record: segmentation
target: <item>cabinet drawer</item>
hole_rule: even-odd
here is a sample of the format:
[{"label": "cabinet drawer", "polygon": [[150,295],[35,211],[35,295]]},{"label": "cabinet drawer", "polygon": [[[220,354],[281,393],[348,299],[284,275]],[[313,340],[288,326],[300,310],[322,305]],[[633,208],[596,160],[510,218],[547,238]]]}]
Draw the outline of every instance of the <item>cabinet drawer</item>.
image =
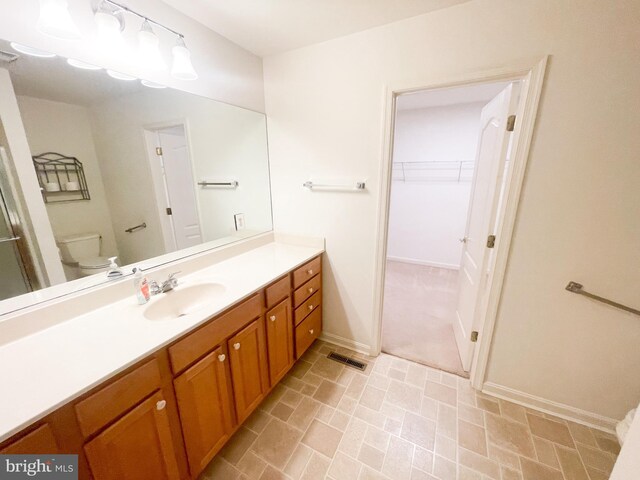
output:
[{"label": "cabinet drawer", "polygon": [[154,359],[110,384],[74,406],[75,412],[83,436],[88,436],[110,423],[161,386],[161,377],[157,360]]},{"label": "cabinet drawer", "polygon": [[295,290],[294,295],[294,307],[297,307],[314,293],[320,290],[322,283],[322,279],[321,275],[316,275],[310,280]]},{"label": "cabinet drawer", "polygon": [[295,324],[297,325],[307,317],[310,313],[316,309],[321,306],[322,299],[320,290],[309,298],[298,307],[295,310],[294,319],[295,317]]},{"label": "cabinet drawer", "polygon": [[290,278],[289,273],[287,275],[268,286],[265,291],[266,295],[266,307],[270,308],[275,305],[289,296],[291,287]]},{"label": "cabinet drawer", "polygon": [[293,284],[294,288],[297,288],[321,271],[321,256],[318,256],[297,269],[293,273]]},{"label": "cabinet drawer", "polygon": [[299,325],[296,327],[295,334],[296,354],[296,358],[300,358],[308,348],[320,335],[322,326],[322,312],[321,308],[317,308]]},{"label": "cabinet drawer", "polygon": [[260,292],[227,312],[218,317],[177,343],[168,348],[173,372],[178,373],[223,342],[227,338],[261,315],[262,311],[263,298]]}]

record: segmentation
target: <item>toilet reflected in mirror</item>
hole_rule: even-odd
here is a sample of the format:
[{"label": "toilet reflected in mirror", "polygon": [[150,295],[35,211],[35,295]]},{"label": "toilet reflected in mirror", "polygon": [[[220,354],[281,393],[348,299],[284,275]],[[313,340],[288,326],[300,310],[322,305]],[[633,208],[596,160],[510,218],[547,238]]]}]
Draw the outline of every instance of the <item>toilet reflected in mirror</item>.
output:
[{"label": "toilet reflected in mirror", "polygon": [[108,257],[101,255],[101,242],[102,238],[99,233],[91,232],[65,236],[56,238],[56,243],[59,249],[64,272],[68,282],[69,281],[99,273],[106,273],[110,264]]}]

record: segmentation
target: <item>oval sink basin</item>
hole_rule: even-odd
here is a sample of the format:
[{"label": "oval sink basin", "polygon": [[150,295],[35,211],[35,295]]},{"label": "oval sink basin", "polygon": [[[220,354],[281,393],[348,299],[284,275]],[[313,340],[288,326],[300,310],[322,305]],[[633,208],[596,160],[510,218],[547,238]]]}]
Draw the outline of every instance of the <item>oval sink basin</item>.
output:
[{"label": "oval sink basin", "polygon": [[203,283],[189,286],[179,286],[175,289],[166,293],[162,294],[149,305],[146,308],[143,315],[150,320],[166,320],[175,319],[192,313],[203,307],[222,294],[226,291],[226,286],[216,283]]}]

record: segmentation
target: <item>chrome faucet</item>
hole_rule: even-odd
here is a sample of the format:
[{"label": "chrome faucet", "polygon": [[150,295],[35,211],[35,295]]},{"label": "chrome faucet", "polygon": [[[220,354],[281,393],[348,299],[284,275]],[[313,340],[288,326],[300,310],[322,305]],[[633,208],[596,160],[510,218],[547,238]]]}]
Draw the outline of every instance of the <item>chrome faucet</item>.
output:
[{"label": "chrome faucet", "polygon": [[175,272],[170,274],[166,280],[160,284],[156,281],[152,280],[149,285],[151,295],[155,295],[168,292],[174,289],[178,284],[178,280],[175,275],[181,272]]}]

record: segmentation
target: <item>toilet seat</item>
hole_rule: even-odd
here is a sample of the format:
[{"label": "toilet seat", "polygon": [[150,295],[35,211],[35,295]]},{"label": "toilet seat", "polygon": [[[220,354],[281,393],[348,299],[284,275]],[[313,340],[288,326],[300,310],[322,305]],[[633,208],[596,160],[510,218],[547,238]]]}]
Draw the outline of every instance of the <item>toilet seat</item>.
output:
[{"label": "toilet seat", "polygon": [[108,268],[110,264],[107,257],[93,257],[86,259],[80,260],[78,266],[79,264],[80,269],[85,270],[95,270],[100,271]]}]

